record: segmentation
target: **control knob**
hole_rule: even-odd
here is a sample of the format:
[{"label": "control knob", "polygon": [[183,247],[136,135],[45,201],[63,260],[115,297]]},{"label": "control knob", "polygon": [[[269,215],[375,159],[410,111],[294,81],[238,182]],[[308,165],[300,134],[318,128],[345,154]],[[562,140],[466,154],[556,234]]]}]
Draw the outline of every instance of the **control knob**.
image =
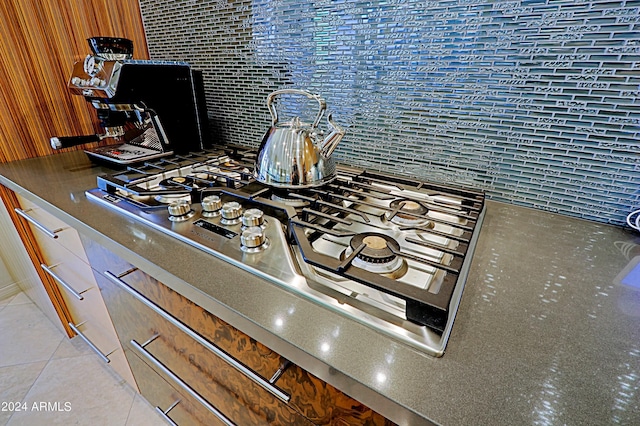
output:
[{"label": "control knob", "polygon": [[202,217],[216,217],[220,215],[220,211],[222,207],[222,203],[220,197],[216,195],[211,195],[203,198],[201,203],[202,207]]},{"label": "control knob", "polygon": [[261,250],[267,247],[267,240],[264,234],[264,230],[259,226],[247,227],[249,228],[244,229],[241,235],[241,249],[246,252],[256,252]]},{"label": "control knob", "polygon": [[242,223],[243,227],[253,227],[255,226],[260,227],[264,222],[264,213],[259,209],[253,208],[245,211],[242,217]]},{"label": "control knob", "polygon": [[191,203],[187,200],[177,200],[170,203],[168,207],[168,211],[170,215],[169,220],[176,222],[184,221],[192,217],[195,213],[191,208]]},{"label": "control knob", "polygon": [[221,223],[227,225],[234,225],[240,223],[240,218],[242,214],[242,206],[237,202],[233,201],[231,202],[227,202],[222,205],[221,212],[222,220],[221,218]]}]

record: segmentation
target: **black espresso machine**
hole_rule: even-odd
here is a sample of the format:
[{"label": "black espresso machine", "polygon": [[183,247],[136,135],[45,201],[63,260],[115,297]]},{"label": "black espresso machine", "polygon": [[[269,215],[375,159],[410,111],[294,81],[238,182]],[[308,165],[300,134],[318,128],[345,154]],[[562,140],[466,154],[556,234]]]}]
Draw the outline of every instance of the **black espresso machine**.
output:
[{"label": "black espresso machine", "polygon": [[188,63],[175,61],[141,60],[132,59],[133,43],[125,38],[94,37],[87,40],[92,51],[84,60],[75,63],[68,85],[71,93],[82,96],[95,107],[104,133],[84,136],[51,137],[51,147],[57,149],[113,138],[116,143],[85,150],[91,159],[119,164],[130,164],[170,155],[199,151],[210,146],[208,123],[201,72],[192,69]]}]

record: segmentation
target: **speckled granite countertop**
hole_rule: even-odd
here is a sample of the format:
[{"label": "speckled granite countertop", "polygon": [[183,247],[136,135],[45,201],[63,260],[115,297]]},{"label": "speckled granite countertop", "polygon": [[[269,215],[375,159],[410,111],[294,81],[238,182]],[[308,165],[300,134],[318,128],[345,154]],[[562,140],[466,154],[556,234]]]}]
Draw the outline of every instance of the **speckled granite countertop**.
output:
[{"label": "speckled granite countertop", "polygon": [[[465,290],[446,352],[442,358],[432,358],[250,274],[87,200],[83,192],[96,186],[95,176],[110,171],[91,164],[84,153],[77,151],[0,165],[0,183],[19,193],[207,309],[298,364],[400,424],[424,424],[430,421],[446,425],[481,424],[640,424],[640,289],[620,284],[616,278],[635,256],[640,256],[640,235],[620,228],[490,201]],[[284,325],[274,319],[285,317]]]}]

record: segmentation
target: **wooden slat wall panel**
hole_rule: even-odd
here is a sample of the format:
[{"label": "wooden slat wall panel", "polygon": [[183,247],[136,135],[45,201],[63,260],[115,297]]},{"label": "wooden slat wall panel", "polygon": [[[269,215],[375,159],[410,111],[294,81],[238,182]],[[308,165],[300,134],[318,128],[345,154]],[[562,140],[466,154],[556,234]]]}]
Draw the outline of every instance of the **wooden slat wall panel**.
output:
[{"label": "wooden slat wall panel", "polygon": [[[82,97],[69,94],[67,84],[74,62],[82,59],[90,52],[86,39],[93,36],[113,36],[130,38],[134,43],[134,58],[149,59],[138,0],[0,0],[0,163],[50,154],[49,137],[54,136],[91,134],[98,130],[95,111]],[[0,200],[4,201],[32,262],[67,332],[73,334],[66,324],[70,317],[57,287],[39,266],[42,255],[29,228],[22,223],[13,212],[13,206],[19,206],[14,193],[0,185]],[[11,249],[0,245],[0,250]]]},{"label": "wooden slat wall panel", "polygon": [[54,151],[49,147],[49,137],[56,136],[92,134],[98,130],[95,110],[80,96],[71,95],[66,87],[74,61],[81,60],[90,52],[86,39],[93,36],[113,36],[130,38],[134,43],[134,59],[149,59],[138,0],[1,0],[0,5],[0,93],[0,163],[50,154]]}]

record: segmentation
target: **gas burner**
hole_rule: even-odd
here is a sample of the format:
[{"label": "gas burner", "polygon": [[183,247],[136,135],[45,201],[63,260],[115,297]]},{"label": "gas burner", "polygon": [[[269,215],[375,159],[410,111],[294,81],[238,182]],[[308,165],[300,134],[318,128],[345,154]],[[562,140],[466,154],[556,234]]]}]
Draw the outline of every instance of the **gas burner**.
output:
[{"label": "gas burner", "polygon": [[344,260],[363,245],[364,247],[351,262],[352,265],[361,269],[395,279],[402,277],[407,272],[408,268],[407,262],[401,257],[393,254],[400,251],[400,244],[394,239],[386,235],[372,232],[358,234],[352,237],[349,247],[341,253],[340,259]]},{"label": "gas burner", "polygon": [[208,170],[219,174],[232,176],[240,178],[242,173],[249,174],[250,172],[248,168],[242,164],[234,160],[228,160],[221,163],[217,162],[213,164],[204,164],[195,168],[203,167]]},{"label": "gas burner", "polygon": [[365,245],[364,249],[356,256],[359,258],[370,263],[387,263],[393,260],[396,256],[387,244],[391,245],[395,251],[400,251],[400,244],[394,239],[386,235],[371,232],[369,233],[363,233],[355,235],[350,242],[350,246],[352,250],[358,249],[361,245]]},{"label": "gas burner", "polygon": [[241,164],[234,160],[230,160],[225,162],[221,164],[221,166],[227,169],[232,170],[240,170],[244,173],[248,173],[250,171],[245,167],[241,165]]},{"label": "gas burner", "polygon": [[226,181],[224,178],[217,176],[217,172],[211,171],[207,172],[199,172],[195,174],[191,174],[190,177],[192,177],[196,183],[192,187],[196,188],[215,187]]},{"label": "gas burner", "polygon": [[234,187],[240,187],[242,183],[243,174],[248,174],[249,170],[245,168],[241,168],[240,166],[226,167],[224,166],[220,167],[212,165],[205,165],[203,170],[199,172],[199,181],[205,182],[210,186],[220,185]]},{"label": "gas burner", "polygon": [[195,183],[191,186],[195,188],[212,187],[217,186],[218,178],[215,176],[206,172],[199,172],[197,173],[193,173],[188,176],[188,178],[192,178]]},{"label": "gas burner", "polygon": [[[188,176],[174,176],[164,179],[159,182],[156,187],[151,189],[160,190],[165,190],[188,191],[198,187],[193,178]],[[176,201],[182,200],[189,201],[191,195],[183,193],[177,193],[175,194],[163,194],[155,195],[154,198],[157,202],[164,204],[170,204]]]},{"label": "gas burner", "polygon": [[164,204],[170,204],[176,201],[184,200],[185,201],[189,201],[191,198],[189,194],[162,194],[154,196],[154,199],[158,202]]},{"label": "gas burner", "polygon": [[273,200],[295,208],[299,208],[308,206],[310,204],[308,200],[301,199],[291,195],[291,192],[285,190],[283,191],[274,189],[272,193],[271,198]]},{"label": "gas burner", "polygon": [[385,213],[385,218],[393,223],[399,225],[422,226],[430,224],[434,225],[428,218],[424,217],[430,210],[417,201],[405,199],[397,199],[390,202],[390,207],[391,211]]},{"label": "gas burner", "polygon": [[239,180],[242,178],[242,174],[240,172],[233,170],[222,169],[218,168],[214,168],[211,172],[217,174],[217,180],[220,182],[225,182],[227,178],[230,178],[234,180]]},{"label": "gas burner", "polygon": [[163,180],[159,182],[158,187],[165,189],[189,189],[194,183],[194,179],[190,177],[174,176]]}]

